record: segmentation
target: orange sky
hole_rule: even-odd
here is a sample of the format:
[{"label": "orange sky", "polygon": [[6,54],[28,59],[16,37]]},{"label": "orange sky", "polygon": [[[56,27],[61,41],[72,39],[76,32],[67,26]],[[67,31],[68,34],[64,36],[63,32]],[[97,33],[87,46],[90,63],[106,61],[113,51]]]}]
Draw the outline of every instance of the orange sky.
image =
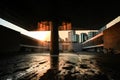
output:
[{"label": "orange sky", "polygon": [[[30,35],[33,36],[38,39],[44,41],[50,41],[50,31],[30,31]],[[68,31],[59,31],[59,37],[63,39],[68,38],[68,32],[71,30],[66,30]],[[79,34],[83,32],[86,33],[87,33],[91,30],[80,30],[78,31],[77,29],[76,34]]]}]

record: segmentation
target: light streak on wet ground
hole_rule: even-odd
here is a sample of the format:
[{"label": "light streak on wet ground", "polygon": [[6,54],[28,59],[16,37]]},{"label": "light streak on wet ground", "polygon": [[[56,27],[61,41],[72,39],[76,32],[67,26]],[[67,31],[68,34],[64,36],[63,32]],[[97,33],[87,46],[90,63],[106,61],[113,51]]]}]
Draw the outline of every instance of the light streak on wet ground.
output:
[{"label": "light streak on wet ground", "polygon": [[21,80],[26,78],[26,80],[30,79],[37,78],[40,76],[38,75],[43,75],[43,72],[44,74],[47,70],[47,69],[51,68],[50,67],[49,63],[50,64],[49,56],[47,53],[47,55],[45,54],[43,55],[39,53],[33,53],[35,54],[30,54],[20,55],[12,57],[8,57],[10,58],[0,60],[0,79],[3,80],[11,79],[13,80],[17,80],[21,79]]},{"label": "light streak on wet ground", "polygon": [[[6,58],[0,59],[0,80],[33,80],[45,80],[44,77],[46,77],[45,74],[50,68],[50,57],[49,53],[32,53],[30,54],[25,54],[14,56],[13,56]],[[56,75],[52,75],[48,73],[47,75],[49,75],[48,78],[52,76],[58,76],[58,79],[61,80],[94,80],[108,80],[106,76],[102,74],[105,74],[102,72],[101,71],[98,66],[95,57],[95,55],[89,55],[79,54],[65,53],[61,53],[59,56],[59,69],[57,74]],[[50,80],[52,79],[48,79],[46,80]]]}]

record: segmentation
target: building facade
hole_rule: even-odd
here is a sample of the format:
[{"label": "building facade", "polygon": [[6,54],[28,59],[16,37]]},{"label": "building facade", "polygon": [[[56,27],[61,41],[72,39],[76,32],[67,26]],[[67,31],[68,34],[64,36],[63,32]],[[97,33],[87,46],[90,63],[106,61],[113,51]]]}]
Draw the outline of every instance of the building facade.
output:
[{"label": "building facade", "polygon": [[85,42],[88,38],[88,35],[85,33],[81,33],[79,36],[79,42],[81,43]]}]

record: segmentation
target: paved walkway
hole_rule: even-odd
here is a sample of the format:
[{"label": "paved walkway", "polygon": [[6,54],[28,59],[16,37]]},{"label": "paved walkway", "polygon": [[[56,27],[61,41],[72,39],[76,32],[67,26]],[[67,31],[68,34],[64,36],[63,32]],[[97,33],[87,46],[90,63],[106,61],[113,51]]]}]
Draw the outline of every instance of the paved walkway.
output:
[{"label": "paved walkway", "polygon": [[[115,55],[109,56],[111,55],[102,55],[104,54],[99,55],[96,53],[85,52],[81,52],[79,53],[61,53],[59,56],[59,70],[55,70],[57,71],[55,73],[53,69],[52,71],[50,68],[50,55],[47,53],[41,53],[25,54],[14,56],[9,57],[1,59],[0,60],[0,80],[20,80],[119,80],[119,73],[114,69],[110,69],[114,66],[109,66],[111,65],[118,66],[120,62],[116,63],[115,62],[119,60],[115,60],[119,58],[118,54],[116,58]],[[118,67],[117,71],[119,69]],[[112,72],[109,72],[110,71]]]}]

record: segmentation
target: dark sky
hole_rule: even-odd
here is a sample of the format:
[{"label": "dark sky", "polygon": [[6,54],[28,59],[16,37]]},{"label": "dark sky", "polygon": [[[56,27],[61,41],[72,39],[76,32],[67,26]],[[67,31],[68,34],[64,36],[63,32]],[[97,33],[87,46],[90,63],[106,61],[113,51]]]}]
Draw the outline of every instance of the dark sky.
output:
[{"label": "dark sky", "polygon": [[[119,16],[119,3],[114,1],[112,2],[108,1],[110,2],[99,1],[97,0],[93,2],[91,1],[69,0],[33,0],[1,0],[0,5],[1,17],[9,19],[14,22],[24,26],[30,26],[26,28],[33,29],[36,25],[37,27],[37,22],[43,20],[51,20],[54,18],[58,18],[60,22],[63,21],[68,21],[72,22],[73,26],[73,27],[81,29],[98,29],[106,24],[110,21]],[[6,16],[7,14],[7,18]]]}]

